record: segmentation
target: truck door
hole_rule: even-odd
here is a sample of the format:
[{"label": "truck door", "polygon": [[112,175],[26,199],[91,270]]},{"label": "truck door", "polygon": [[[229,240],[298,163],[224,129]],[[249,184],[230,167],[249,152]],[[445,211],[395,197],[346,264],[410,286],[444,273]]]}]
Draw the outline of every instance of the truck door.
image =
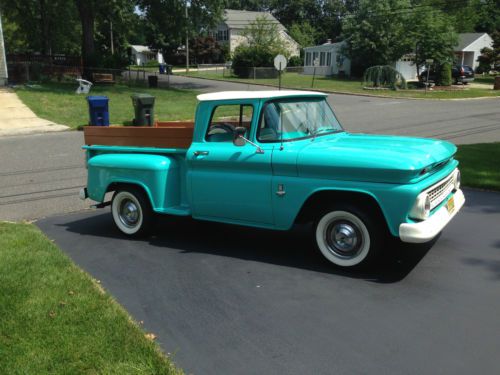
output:
[{"label": "truck door", "polygon": [[272,146],[265,149],[263,153],[258,153],[256,147],[248,143],[243,146],[234,146],[233,141],[233,131],[235,127],[242,126],[247,128],[246,138],[251,139],[252,129],[257,121],[256,108],[250,104],[222,104],[213,108],[209,125],[203,139],[198,142],[193,142],[188,152],[187,158],[190,166],[188,174],[188,182],[190,186],[193,217],[197,218],[269,226],[274,225],[271,194],[272,170],[271,160],[272,154]]}]

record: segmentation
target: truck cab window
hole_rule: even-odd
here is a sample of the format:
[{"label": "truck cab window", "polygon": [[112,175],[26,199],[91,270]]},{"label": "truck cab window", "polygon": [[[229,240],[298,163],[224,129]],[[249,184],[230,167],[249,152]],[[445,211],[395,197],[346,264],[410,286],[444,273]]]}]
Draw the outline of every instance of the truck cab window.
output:
[{"label": "truck cab window", "polygon": [[249,134],[253,116],[253,105],[243,104],[241,105],[221,105],[214,108],[205,138],[209,142],[232,142],[234,129],[237,127],[245,127],[247,130],[246,137]]}]

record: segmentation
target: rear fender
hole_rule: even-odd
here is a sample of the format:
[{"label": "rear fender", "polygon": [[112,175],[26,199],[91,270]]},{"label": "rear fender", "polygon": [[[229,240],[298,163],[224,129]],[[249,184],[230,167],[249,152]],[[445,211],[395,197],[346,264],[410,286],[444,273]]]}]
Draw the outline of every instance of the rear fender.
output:
[{"label": "rear fender", "polygon": [[88,178],[87,187],[89,198],[98,202],[102,202],[106,192],[111,191],[115,189],[116,184],[130,184],[142,187],[150,199],[152,207],[156,211],[166,207],[179,205],[181,195],[180,188],[179,165],[175,158],[161,155],[143,154],[103,154],[92,157],[88,162]]}]

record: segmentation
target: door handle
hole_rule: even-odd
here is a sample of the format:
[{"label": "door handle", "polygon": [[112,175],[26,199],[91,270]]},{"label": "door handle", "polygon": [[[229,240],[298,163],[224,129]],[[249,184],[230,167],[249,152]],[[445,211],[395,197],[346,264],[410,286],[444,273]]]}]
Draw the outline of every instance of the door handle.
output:
[{"label": "door handle", "polygon": [[209,154],[209,151],[195,151],[194,154],[195,157],[200,156],[205,156]]}]

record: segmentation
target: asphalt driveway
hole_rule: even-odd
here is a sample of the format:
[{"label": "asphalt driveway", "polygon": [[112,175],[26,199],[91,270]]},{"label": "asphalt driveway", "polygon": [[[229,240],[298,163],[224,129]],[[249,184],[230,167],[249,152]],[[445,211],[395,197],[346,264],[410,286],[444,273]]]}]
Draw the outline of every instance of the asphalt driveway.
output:
[{"label": "asphalt driveway", "polygon": [[90,211],[43,219],[36,224],[80,266],[98,279],[138,321],[144,321],[145,330],[154,332],[165,351],[173,353],[175,362],[189,373],[200,374],[364,374],[372,373],[413,374],[431,373],[450,374],[497,373],[500,341],[500,194],[466,190],[466,205],[433,246],[411,246],[393,243],[379,269],[370,273],[341,272],[312,250],[307,228],[295,228],[292,232],[282,233],[188,220],[161,219],[154,236],[144,240],[125,240],[113,226],[110,215],[106,210]]}]

